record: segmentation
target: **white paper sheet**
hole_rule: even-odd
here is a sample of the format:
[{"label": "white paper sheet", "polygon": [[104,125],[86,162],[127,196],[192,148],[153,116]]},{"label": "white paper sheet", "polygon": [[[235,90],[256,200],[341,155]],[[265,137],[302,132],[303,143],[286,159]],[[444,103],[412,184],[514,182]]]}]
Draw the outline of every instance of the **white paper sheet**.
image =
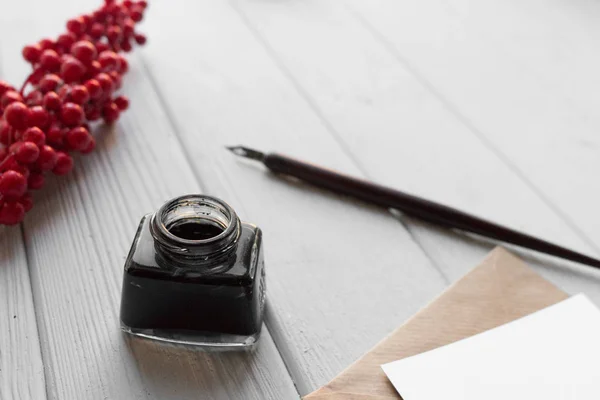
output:
[{"label": "white paper sheet", "polygon": [[404,400],[568,400],[600,400],[600,312],[586,296],[580,294],[523,318],[483,333],[437,349],[381,366]]}]

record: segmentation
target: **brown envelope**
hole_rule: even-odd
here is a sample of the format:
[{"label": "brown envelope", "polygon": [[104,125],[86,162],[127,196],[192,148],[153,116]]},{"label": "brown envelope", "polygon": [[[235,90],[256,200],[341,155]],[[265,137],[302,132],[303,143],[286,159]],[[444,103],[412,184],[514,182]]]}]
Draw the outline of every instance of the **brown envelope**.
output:
[{"label": "brown envelope", "polygon": [[424,352],[471,336],[512,321],[565,299],[568,295],[543,278],[528,267],[518,258],[502,248],[495,248],[482,263],[449,288],[445,292],[401,326],[361,358],[320,389],[306,396],[304,400],[397,400],[401,398],[387,378],[380,365]]}]

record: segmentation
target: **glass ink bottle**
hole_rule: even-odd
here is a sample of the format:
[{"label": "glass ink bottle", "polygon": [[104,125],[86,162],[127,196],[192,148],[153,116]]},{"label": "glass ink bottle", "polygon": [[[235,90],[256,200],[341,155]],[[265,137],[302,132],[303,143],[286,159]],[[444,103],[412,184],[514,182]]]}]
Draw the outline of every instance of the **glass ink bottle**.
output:
[{"label": "glass ink bottle", "polygon": [[168,201],[156,213],[147,215],[142,218],[125,264],[121,304],[121,326],[123,331],[138,336],[179,344],[194,345],[217,349],[236,348],[250,348],[259,338],[263,320],[265,297],[265,274],[261,230],[254,225],[240,221],[234,210],[228,204],[217,198],[203,195],[187,195]]}]

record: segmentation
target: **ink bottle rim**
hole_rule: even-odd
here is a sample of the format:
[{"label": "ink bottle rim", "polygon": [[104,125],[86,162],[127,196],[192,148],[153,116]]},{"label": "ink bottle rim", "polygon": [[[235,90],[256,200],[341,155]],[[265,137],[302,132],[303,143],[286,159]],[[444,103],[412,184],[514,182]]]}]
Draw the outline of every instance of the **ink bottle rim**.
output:
[{"label": "ink bottle rim", "polygon": [[[157,261],[161,267],[170,269],[181,268],[199,270],[204,274],[221,272],[229,267],[227,261],[234,253],[241,233],[241,221],[231,206],[222,200],[212,196],[197,194],[175,197],[162,205],[152,216],[149,226],[154,242],[157,253]],[[211,237],[200,239],[190,239],[178,236],[171,232],[173,226],[191,221],[201,221],[220,228],[221,232]]]}]

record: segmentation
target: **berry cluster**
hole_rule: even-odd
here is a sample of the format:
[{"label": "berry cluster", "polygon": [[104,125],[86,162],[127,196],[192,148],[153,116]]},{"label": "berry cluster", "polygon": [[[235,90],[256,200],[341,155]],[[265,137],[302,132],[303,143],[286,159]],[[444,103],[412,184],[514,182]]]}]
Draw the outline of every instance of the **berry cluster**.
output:
[{"label": "berry cluster", "polygon": [[128,98],[114,94],[121,86],[122,78],[128,69],[128,62],[119,52],[129,52],[132,48],[132,43],[145,44],[146,37],[135,32],[135,25],[142,20],[147,1],[126,1],[121,3],[111,0],[105,0],[104,5],[92,13],[67,21],[67,32],[59,36],[57,40],[43,39],[39,43],[23,47],[22,56],[32,65],[33,71],[19,90],[0,80],[0,224],[12,225],[20,222],[33,205],[30,190],[40,189],[44,184],[44,174],[50,170],[57,175],[67,174],[73,166],[72,152],[89,153],[95,148],[95,140],[90,133],[90,123],[102,119],[109,124],[118,119],[121,112],[128,108]]}]

